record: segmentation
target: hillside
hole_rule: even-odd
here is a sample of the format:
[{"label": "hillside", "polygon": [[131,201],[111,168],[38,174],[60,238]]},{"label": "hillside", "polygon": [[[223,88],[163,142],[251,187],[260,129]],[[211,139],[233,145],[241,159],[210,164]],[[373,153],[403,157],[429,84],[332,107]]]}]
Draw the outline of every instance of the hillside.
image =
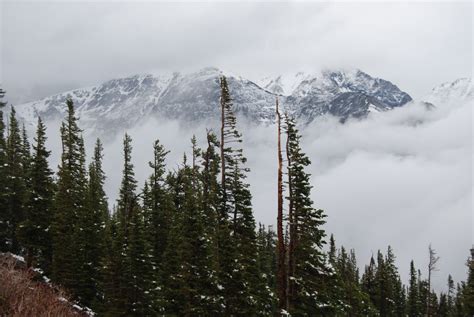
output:
[{"label": "hillside", "polygon": [[83,310],[80,306],[71,303],[67,298],[65,291],[47,282],[49,280],[42,276],[38,271],[27,269],[26,265],[22,257],[16,256],[9,253],[0,253],[0,316],[20,317],[29,316],[34,316],[38,317],[47,316],[59,316],[63,317],[76,316],[93,316],[92,312]]}]

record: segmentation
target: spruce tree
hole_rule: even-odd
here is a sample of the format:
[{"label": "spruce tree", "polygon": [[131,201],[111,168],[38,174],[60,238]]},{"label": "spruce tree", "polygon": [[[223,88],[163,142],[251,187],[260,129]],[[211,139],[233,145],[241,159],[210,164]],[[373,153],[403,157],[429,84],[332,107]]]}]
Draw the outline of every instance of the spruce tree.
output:
[{"label": "spruce tree", "polygon": [[7,172],[8,168],[7,159],[7,153],[5,135],[5,126],[3,117],[3,113],[2,109],[4,105],[2,98],[3,98],[4,93],[0,88],[0,252],[4,252],[9,250],[9,244],[7,243],[9,240],[10,219],[7,206],[8,199],[7,198],[7,188],[8,190],[7,181]]},{"label": "spruce tree", "polygon": [[302,151],[300,145],[300,136],[293,120],[287,116],[286,125],[287,143],[288,180],[290,227],[290,233],[293,229],[294,234],[289,236],[295,246],[288,248],[293,257],[292,269],[289,273],[289,313],[293,315],[321,315],[333,310],[335,305],[329,301],[328,290],[328,283],[329,269],[326,264],[325,255],[322,250],[325,243],[324,239],[325,233],[321,226],[325,223],[323,210],[313,208],[313,203],[310,197],[311,192],[310,175],[304,170],[310,163],[309,159]]},{"label": "spruce tree", "polygon": [[445,317],[449,316],[449,311],[447,295],[446,293],[441,293],[440,296],[439,305],[436,309],[434,314],[437,316],[441,317]]},{"label": "spruce tree", "polygon": [[[231,236],[231,224],[229,220],[227,209],[222,208],[222,187],[218,180],[220,172],[220,157],[219,152],[220,144],[215,134],[211,131],[207,131],[207,147],[201,152],[202,162],[201,161],[202,169],[201,175],[202,185],[202,206],[206,223],[206,234],[210,240],[213,262],[212,264],[216,273],[218,282],[217,289],[217,299],[221,302],[221,306],[230,310],[225,301],[232,288],[226,287],[232,271],[228,271],[234,266],[235,249]],[[225,311],[221,309],[221,314]]]},{"label": "spruce tree", "polygon": [[86,196],[86,207],[83,213],[79,215],[78,224],[78,232],[76,236],[81,249],[81,258],[82,262],[79,274],[79,279],[81,279],[81,290],[79,294],[82,303],[95,309],[100,307],[98,306],[102,296],[100,289],[102,282],[102,273],[101,266],[103,262],[105,251],[105,230],[108,214],[107,198],[103,187],[105,179],[105,175],[102,168],[103,148],[99,139],[97,139],[92,160],[88,167],[89,175]]},{"label": "spruce tree", "polygon": [[153,269],[150,260],[152,256],[152,248],[148,239],[144,221],[145,215],[139,203],[139,197],[136,193],[137,183],[132,162],[132,138],[125,133],[123,150],[124,156],[124,165],[116,212],[111,221],[111,231],[113,239],[106,261],[106,289],[109,289],[109,293],[106,297],[106,305],[111,316],[132,316],[154,315],[153,301],[151,297],[152,277]]},{"label": "spruce tree", "polygon": [[167,242],[171,223],[171,206],[172,202],[165,182],[165,157],[169,153],[157,139],[153,145],[153,161],[149,162],[149,165],[152,169],[152,173],[147,182],[148,189],[144,193],[144,208],[147,212],[148,217],[146,225],[147,232],[152,249],[153,257],[151,260],[155,266],[157,271],[161,270],[161,265],[163,254],[167,246]]},{"label": "spruce tree", "polygon": [[464,312],[466,316],[470,316],[474,315],[474,247],[470,250],[471,252],[471,257],[467,260],[468,271],[468,275],[466,283],[464,289],[462,293],[462,299]]},{"label": "spruce tree", "polygon": [[270,299],[265,308],[265,312],[272,315],[275,315],[277,311],[276,284],[277,263],[276,259],[277,255],[276,250],[277,236],[270,225],[267,230],[264,225],[260,224],[257,235],[258,257],[259,270],[263,278],[262,283],[263,281],[265,288],[271,293]]},{"label": "spruce tree", "polygon": [[221,161],[222,213],[230,215],[231,244],[227,246],[227,254],[222,256],[228,259],[222,259],[227,265],[223,264],[224,275],[221,280],[224,288],[226,304],[226,314],[243,315],[254,315],[263,309],[269,295],[268,291],[259,282],[261,278],[257,266],[256,224],[252,212],[250,186],[245,180],[249,169],[245,167],[246,160],[240,147],[231,145],[242,143],[241,135],[236,128],[236,118],[233,111],[233,106],[226,78],[222,77],[220,82],[221,86]]},{"label": "spruce tree", "polygon": [[7,250],[19,254],[21,249],[18,239],[18,234],[17,230],[20,224],[25,220],[27,192],[27,181],[26,177],[28,173],[27,159],[21,132],[13,105],[10,112],[8,134],[6,142],[6,162],[4,166],[6,169],[6,178],[5,182],[6,186],[6,213],[5,211],[7,226]]},{"label": "spruce tree", "polygon": [[82,222],[83,218],[87,213],[87,181],[86,177],[84,145],[74,108],[73,101],[69,98],[66,102],[67,106],[67,116],[61,127],[62,152],[58,175],[58,186],[54,203],[54,215],[52,225],[53,250],[52,273],[53,281],[67,288],[79,297],[85,292],[84,275],[82,271],[85,251],[84,236],[81,232],[84,228]]},{"label": "spruce tree", "polygon": [[419,288],[416,270],[414,264],[413,259],[410,264],[410,275],[408,292],[407,303],[407,312],[409,317],[417,317],[422,315],[420,309],[420,305]]},{"label": "spruce tree", "polygon": [[[218,314],[221,310],[221,302],[218,295],[218,284],[213,257],[214,253],[212,240],[206,228],[206,215],[202,206],[202,184],[199,180],[200,176],[197,161],[197,153],[201,152],[193,140],[193,154],[191,167],[185,161],[182,168],[177,172],[175,187],[176,192],[181,199],[176,202],[176,216],[169,248],[178,248],[178,253],[168,249],[165,255],[165,261],[168,262],[168,255],[175,259],[165,267],[167,271],[177,263],[180,264],[171,271],[164,274],[169,275],[168,282],[165,286],[168,305],[166,314],[189,315]],[[176,286],[171,290],[172,285]]]},{"label": "spruce tree", "polygon": [[369,296],[370,300],[373,305],[376,305],[377,301],[377,287],[375,277],[377,269],[377,268],[374,257],[372,255],[368,265],[365,266],[365,270],[361,281],[362,286],[362,290]]},{"label": "spruce tree", "polygon": [[454,308],[455,292],[455,287],[454,282],[451,275],[448,275],[448,284],[447,282],[448,290],[446,296],[446,302],[448,313],[450,313],[452,312]]},{"label": "spruce tree", "polygon": [[33,146],[33,155],[31,159],[31,168],[29,174],[29,179],[30,187],[28,194],[26,208],[26,218],[21,226],[20,235],[22,244],[26,249],[26,257],[28,267],[34,265],[40,267],[48,276],[51,270],[52,254],[52,246],[51,227],[53,215],[53,202],[55,186],[52,178],[53,172],[50,168],[48,161],[51,152],[45,148],[46,136],[46,127],[39,116],[38,121],[35,142]]}]

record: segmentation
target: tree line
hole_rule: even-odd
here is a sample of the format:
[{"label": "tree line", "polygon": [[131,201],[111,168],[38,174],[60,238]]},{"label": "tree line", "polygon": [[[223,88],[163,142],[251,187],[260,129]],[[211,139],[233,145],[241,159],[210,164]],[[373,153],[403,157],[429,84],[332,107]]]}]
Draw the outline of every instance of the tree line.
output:
[{"label": "tree line", "polygon": [[[361,275],[354,251],[337,245],[333,236],[327,237],[323,227],[326,216],[323,210],[315,208],[311,196],[310,174],[306,170],[311,161],[302,150],[296,122],[287,114],[281,115],[276,104],[278,149],[277,210],[277,231],[256,222],[253,215],[250,189],[246,177],[249,172],[226,78],[220,78],[221,129],[219,134],[207,130],[205,146],[200,148],[195,137],[190,140],[191,152],[184,154],[178,169],[172,170],[166,168],[167,149],[157,139],[153,144],[153,159],[148,163],[150,175],[142,185],[137,183],[132,162],[132,138],[125,133],[123,143],[123,168],[118,200],[110,209],[104,188],[103,146],[98,138],[88,165],[86,161],[84,141],[72,99],[66,102],[67,114],[60,128],[62,151],[57,173],[49,165],[50,152],[46,147],[46,126],[39,117],[34,142],[30,144],[25,128],[18,120],[13,105],[5,124],[2,109],[7,102],[0,103],[0,251],[24,255],[28,266],[40,269],[57,284],[65,287],[78,302],[91,308],[100,316],[393,316],[472,316],[474,312],[474,250],[468,265],[467,281],[455,284],[450,275],[447,279],[447,292],[435,293],[431,286],[431,275],[436,269],[437,256],[433,248],[429,248],[430,264],[426,278],[411,261],[408,285],[402,282],[391,247],[372,256]],[[5,92],[0,90],[1,101]]]}]

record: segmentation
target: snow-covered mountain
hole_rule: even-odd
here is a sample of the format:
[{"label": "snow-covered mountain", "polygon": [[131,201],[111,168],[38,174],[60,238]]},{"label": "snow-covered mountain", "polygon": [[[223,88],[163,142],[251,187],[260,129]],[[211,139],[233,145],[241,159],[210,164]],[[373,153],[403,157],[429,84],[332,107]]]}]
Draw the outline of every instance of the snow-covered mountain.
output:
[{"label": "snow-covered mountain", "polygon": [[318,74],[299,73],[289,77],[280,76],[255,82],[244,78],[223,72],[216,68],[205,68],[190,74],[175,73],[170,75],[138,75],[125,78],[111,80],[97,86],[73,90],[18,106],[16,112],[28,122],[35,122],[38,115],[47,121],[63,117],[66,109],[65,102],[69,96],[73,99],[83,127],[101,134],[112,133],[135,126],[147,118],[154,117],[177,119],[189,123],[215,119],[219,117],[219,77],[223,75],[227,77],[236,113],[252,122],[271,122],[274,118],[275,100],[278,95],[283,109],[291,113],[302,122],[311,122],[317,115],[330,114],[345,120],[350,117],[363,117],[374,111],[379,112],[402,106],[411,101],[411,97],[389,81],[373,77],[359,70],[347,71],[325,71]]},{"label": "snow-covered mountain", "polygon": [[431,103],[435,105],[446,104],[452,105],[458,103],[462,104],[462,103],[474,101],[474,84],[471,78],[461,78],[451,82],[446,82],[432,89],[429,95],[424,98],[424,101]]}]

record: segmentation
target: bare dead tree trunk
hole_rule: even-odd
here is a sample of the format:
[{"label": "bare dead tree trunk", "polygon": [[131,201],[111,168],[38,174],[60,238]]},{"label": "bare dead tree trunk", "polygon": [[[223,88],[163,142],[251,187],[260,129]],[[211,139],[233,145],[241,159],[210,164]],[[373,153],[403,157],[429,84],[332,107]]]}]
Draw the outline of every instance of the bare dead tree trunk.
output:
[{"label": "bare dead tree trunk", "polygon": [[283,164],[281,144],[281,116],[279,110],[279,103],[277,97],[276,104],[277,130],[278,134],[277,138],[278,142],[278,168],[277,211],[277,236],[278,240],[277,249],[278,258],[277,267],[277,292],[279,303],[279,310],[286,309],[287,301],[287,283],[286,250],[283,229],[283,185],[282,166]]},{"label": "bare dead tree trunk", "polygon": [[437,271],[437,269],[436,265],[439,259],[439,256],[436,256],[436,252],[435,252],[430,243],[429,248],[429,254],[428,275],[428,283],[427,302],[426,315],[429,317],[431,316],[430,307],[431,309],[431,280],[432,272]]}]

